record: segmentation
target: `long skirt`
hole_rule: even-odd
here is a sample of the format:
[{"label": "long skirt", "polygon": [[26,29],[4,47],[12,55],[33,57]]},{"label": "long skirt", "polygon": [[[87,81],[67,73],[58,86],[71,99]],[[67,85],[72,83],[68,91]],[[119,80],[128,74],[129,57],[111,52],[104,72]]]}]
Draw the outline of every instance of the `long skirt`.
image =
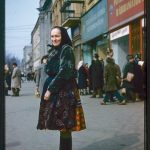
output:
[{"label": "long skirt", "polygon": [[43,88],[43,92],[41,98],[39,113],[39,117],[38,122],[37,129],[44,130],[42,129],[57,130],[63,131],[61,130],[74,131],[78,131],[82,130],[86,128],[84,115],[82,106],[78,89],[77,88],[77,84],[75,79],[67,81],[61,90],[57,93],[51,95],[49,100],[48,101],[44,100],[44,95],[50,82],[51,82],[53,78],[52,77],[48,77],[45,83]]}]

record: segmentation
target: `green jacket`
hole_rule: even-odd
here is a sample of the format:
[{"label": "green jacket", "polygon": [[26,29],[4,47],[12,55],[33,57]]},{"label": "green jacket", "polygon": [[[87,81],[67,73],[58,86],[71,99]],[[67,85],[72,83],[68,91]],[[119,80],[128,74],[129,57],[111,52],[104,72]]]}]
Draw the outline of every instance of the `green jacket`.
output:
[{"label": "green jacket", "polygon": [[120,68],[119,66],[115,64],[114,59],[110,58],[107,58],[107,64],[104,69],[104,79],[105,83],[104,85],[104,89],[106,92],[109,91],[114,91],[118,89],[117,78],[116,79],[117,75],[119,77],[121,76],[120,72]]}]

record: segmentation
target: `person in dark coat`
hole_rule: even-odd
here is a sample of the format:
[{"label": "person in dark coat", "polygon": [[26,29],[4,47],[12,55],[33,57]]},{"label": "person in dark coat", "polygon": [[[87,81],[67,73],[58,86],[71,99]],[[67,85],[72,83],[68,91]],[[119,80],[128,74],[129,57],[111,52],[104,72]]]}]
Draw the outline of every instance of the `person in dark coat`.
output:
[{"label": "person in dark coat", "polygon": [[[134,56],[130,54],[128,55],[127,56],[127,61],[128,61],[123,70],[123,81],[122,88],[125,88],[126,90],[125,94],[124,92],[127,101],[135,101],[135,91],[134,93],[135,87],[135,73],[134,69],[135,67]],[[128,80],[128,78],[129,74],[133,74],[133,76],[131,80]]]},{"label": "person in dark coat", "polygon": [[[104,61],[104,66],[106,66],[107,62],[107,60],[106,62],[107,58],[113,58],[114,54],[114,52],[112,48],[107,48],[106,55],[106,59]],[[113,94],[110,93],[110,100],[111,102],[115,102],[114,96],[113,95],[115,94],[111,93]],[[117,65],[117,64],[116,63],[116,65]],[[121,72],[121,71],[120,70],[120,72]]]},{"label": "person in dark coat", "polygon": [[72,44],[66,29],[60,26],[56,26],[52,28],[51,33],[52,48],[49,53],[48,60],[46,67],[46,73],[49,75],[45,82],[41,99],[37,129],[44,130],[46,129],[51,130],[56,130],[60,131],[60,141],[59,150],[72,150],[72,131],[78,131],[82,130],[86,128],[85,122],[84,115],[80,99],[79,90],[78,91],[76,80],[77,76],[77,72],[75,68],[75,59],[73,51]]},{"label": "person in dark coat", "polygon": [[78,86],[80,90],[80,94],[82,95],[86,95],[87,93],[87,79],[88,79],[86,70],[84,64],[84,62],[82,61],[80,61],[78,67]]},{"label": "person in dark coat", "polygon": [[103,97],[102,92],[104,80],[103,82],[103,65],[101,61],[99,59],[99,55],[97,53],[94,55],[95,59],[96,60],[92,60],[92,61],[89,71],[91,79],[93,89],[93,93],[92,98],[95,98],[98,93],[99,97]]},{"label": "person in dark coat", "polygon": [[135,101],[140,101],[144,92],[143,93],[144,88],[143,90],[144,80],[144,75],[142,69],[142,67],[137,63],[141,60],[140,55],[141,54],[136,54],[134,58],[134,76],[135,74],[134,79],[134,87],[135,97]]},{"label": "person in dark coat", "polygon": [[7,64],[6,63],[4,68],[5,78],[5,96],[6,96],[10,95],[8,93],[9,90],[11,90],[11,72]]}]

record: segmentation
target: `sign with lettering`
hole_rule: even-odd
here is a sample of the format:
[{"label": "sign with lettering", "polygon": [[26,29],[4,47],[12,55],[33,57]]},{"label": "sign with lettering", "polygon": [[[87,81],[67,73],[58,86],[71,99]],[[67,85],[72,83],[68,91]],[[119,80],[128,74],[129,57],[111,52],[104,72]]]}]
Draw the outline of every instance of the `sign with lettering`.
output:
[{"label": "sign with lettering", "polygon": [[113,29],[130,21],[135,19],[144,14],[144,0],[108,0],[108,11],[109,25],[109,29]]},{"label": "sign with lettering", "polygon": [[107,13],[107,2],[108,1],[105,0],[101,1],[96,5],[88,12],[81,18],[81,23],[82,27],[81,34],[83,43],[92,39],[106,32],[107,32],[108,28]]},{"label": "sign with lettering", "polygon": [[129,34],[129,26],[127,26],[111,33],[110,36],[110,40],[114,40],[121,37]]}]

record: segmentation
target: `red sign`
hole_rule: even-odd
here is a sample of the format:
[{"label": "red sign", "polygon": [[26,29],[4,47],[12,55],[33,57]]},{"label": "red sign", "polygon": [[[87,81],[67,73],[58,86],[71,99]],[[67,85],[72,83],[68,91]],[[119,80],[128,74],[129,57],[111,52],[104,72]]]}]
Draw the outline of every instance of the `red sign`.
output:
[{"label": "red sign", "polygon": [[108,0],[108,11],[109,25],[109,29],[113,29],[130,21],[138,17],[143,15],[144,13],[144,0]]}]

